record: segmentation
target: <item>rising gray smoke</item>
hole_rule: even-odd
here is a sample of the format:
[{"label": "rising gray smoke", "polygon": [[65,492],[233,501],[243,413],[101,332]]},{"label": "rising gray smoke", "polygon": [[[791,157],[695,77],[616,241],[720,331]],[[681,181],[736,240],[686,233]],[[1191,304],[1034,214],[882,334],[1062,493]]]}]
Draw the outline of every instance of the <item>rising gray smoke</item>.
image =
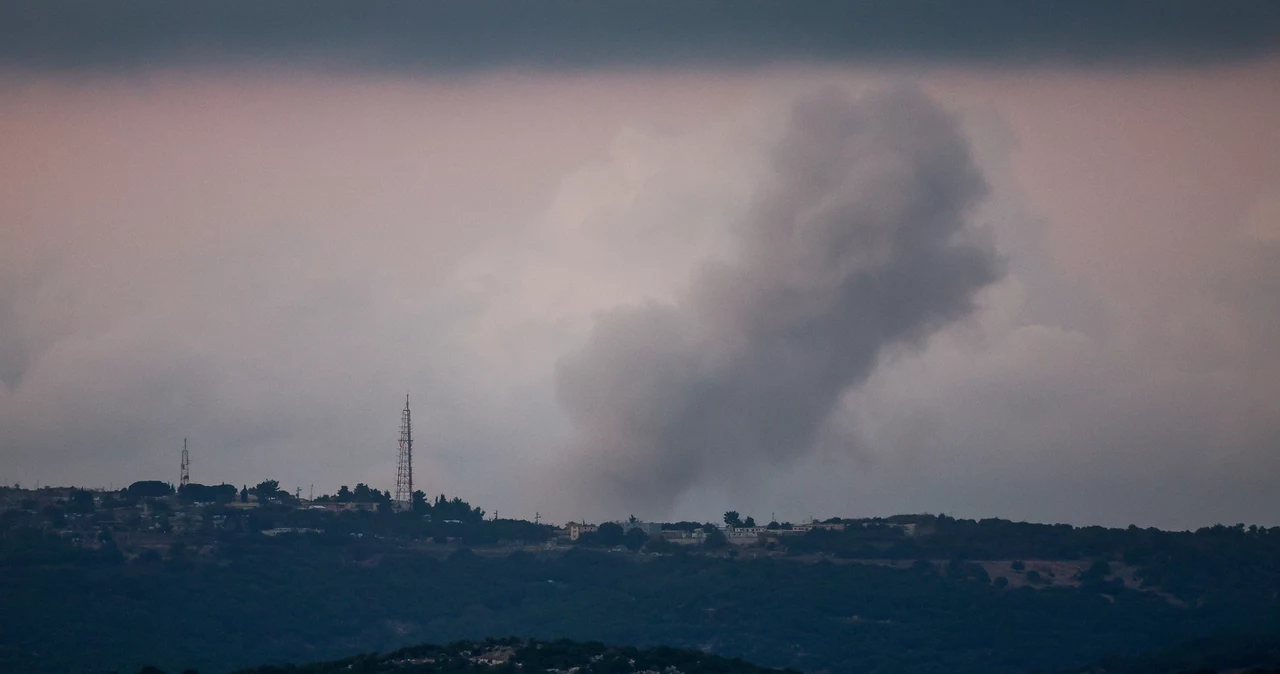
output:
[{"label": "rising gray smoke", "polygon": [[752,215],[735,229],[734,261],[704,264],[675,303],[619,307],[601,316],[583,350],[561,361],[557,374],[558,395],[576,428],[576,448],[591,489],[620,502],[666,507],[689,487],[728,467],[762,460],[781,462],[806,451],[843,391],[865,380],[885,347],[919,342],[940,327],[971,312],[974,293],[998,278],[1001,266],[992,244],[967,226],[966,216],[987,189],[955,120],[920,92],[901,90],[854,98],[829,90],[796,102],[784,135],[771,156],[771,178],[759,188]]}]

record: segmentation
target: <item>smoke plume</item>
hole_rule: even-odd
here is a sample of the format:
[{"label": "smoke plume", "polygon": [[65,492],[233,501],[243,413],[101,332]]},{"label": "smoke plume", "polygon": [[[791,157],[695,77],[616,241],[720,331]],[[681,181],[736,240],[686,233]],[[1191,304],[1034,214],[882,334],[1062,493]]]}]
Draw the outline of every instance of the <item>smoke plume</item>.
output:
[{"label": "smoke plume", "polygon": [[918,90],[896,90],[854,97],[829,89],[796,102],[749,216],[735,228],[732,254],[701,266],[674,302],[617,307],[599,316],[584,348],[559,362],[556,391],[576,430],[575,452],[594,497],[665,508],[694,484],[760,461],[780,463],[807,451],[842,392],[866,379],[886,347],[918,343],[941,327],[971,313],[975,293],[998,278],[1002,267],[991,241],[967,224],[967,215],[987,189],[955,120]]}]

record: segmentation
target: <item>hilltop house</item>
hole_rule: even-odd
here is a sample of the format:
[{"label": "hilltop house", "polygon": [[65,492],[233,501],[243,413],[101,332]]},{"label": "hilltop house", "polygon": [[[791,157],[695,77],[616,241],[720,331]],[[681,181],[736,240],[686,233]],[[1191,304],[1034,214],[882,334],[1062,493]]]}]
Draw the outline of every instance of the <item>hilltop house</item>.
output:
[{"label": "hilltop house", "polygon": [[733,544],[746,546],[758,543],[766,530],[766,527],[760,526],[742,527],[726,526],[721,528],[727,540]]},{"label": "hilltop house", "polygon": [[569,532],[569,539],[576,542],[584,533],[595,533],[598,529],[597,525],[577,522],[569,522],[566,526]]}]

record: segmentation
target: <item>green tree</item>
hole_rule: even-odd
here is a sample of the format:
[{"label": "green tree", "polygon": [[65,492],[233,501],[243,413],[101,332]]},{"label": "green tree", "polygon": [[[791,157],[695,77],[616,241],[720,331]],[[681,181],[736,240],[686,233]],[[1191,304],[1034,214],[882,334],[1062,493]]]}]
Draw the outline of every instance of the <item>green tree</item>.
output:
[{"label": "green tree", "polygon": [[713,529],[712,531],[708,532],[703,544],[707,549],[722,549],[728,546],[729,542],[724,533],[717,529]]},{"label": "green tree", "polygon": [[273,479],[265,479],[256,486],[253,491],[258,498],[260,502],[264,502],[269,499],[278,497],[280,490],[278,481]]},{"label": "green tree", "polygon": [[635,527],[626,532],[623,543],[627,548],[633,551],[637,551],[645,545],[649,537],[642,529]]},{"label": "green tree", "polygon": [[724,512],[723,519],[725,525],[735,527],[742,526],[742,522],[740,518],[740,514],[736,511],[731,511]]},{"label": "green tree", "polygon": [[227,503],[235,499],[236,491],[232,485],[224,484],[212,486],[195,483],[191,483],[179,487],[178,495],[186,503],[199,502]]},{"label": "green tree", "polygon": [[160,481],[152,480],[136,481],[128,487],[126,491],[133,498],[157,498],[167,496],[173,493],[173,487],[167,483]]},{"label": "green tree", "polygon": [[357,483],[353,492],[353,499],[355,502],[362,503],[376,502],[378,500],[375,495],[378,492],[371,490],[369,486],[363,483]]},{"label": "green tree", "polygon": [[605,522],[598,527],[597,532],[597,540],[602,546],[611,547],[623,544],[625,535],[623,529],[619,524],[612,522]]},{"label": "green tree", "polygon": [[86,490],[76,489],[71,491],[70,500],[65,511],[72,513],[78,513],[82,514],[94,512],[95,508],[94,498],[92,492]]},{"label": "green tree", "polygon": [[651,552],[658,553],[671,553],[676,551],[677,545],[659,535],[654,537],[649,537],[645,543],[645,548]]},{"label": "green tree", "polygon": [[484,516],[484,511],[478,507],[473,507],[458,497],[448,499],[443,493],[436,498],[430,514],[434,522],[446,522],[452,520],[464,523],[476,523],[482,521]]}]

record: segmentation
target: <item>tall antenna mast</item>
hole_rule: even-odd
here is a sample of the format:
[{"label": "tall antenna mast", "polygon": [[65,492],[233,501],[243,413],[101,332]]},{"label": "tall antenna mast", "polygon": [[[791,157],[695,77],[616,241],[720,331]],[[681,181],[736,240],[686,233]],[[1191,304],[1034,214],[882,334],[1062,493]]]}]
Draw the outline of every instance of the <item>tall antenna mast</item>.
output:
[{"label": "tall antenna mast", "polygon": [[406,395],[406,404],[402,413],[402,417],[399,442],[399,452],[396,489],[394,499],[396,509],[400,511],[411,510],[414,490],[413,485],[412,456],[412,437],[411,414],[408,395]]},{"label": "tall antenna mast", "polygon": [[189,469],[189,455],[187,447],[187,439],[184,438],[183,448],[181,458],[180,488],[188,485],[190,480]]}]

